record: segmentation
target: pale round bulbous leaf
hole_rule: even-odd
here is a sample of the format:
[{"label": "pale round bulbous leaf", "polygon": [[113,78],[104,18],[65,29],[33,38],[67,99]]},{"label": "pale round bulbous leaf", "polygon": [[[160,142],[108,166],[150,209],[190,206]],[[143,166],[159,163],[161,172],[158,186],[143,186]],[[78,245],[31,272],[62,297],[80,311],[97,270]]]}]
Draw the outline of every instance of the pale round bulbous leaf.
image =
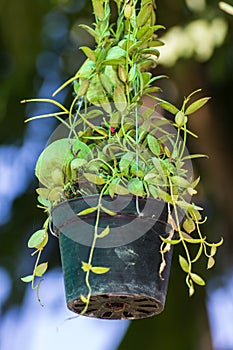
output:
[{"label": "pale round bulbous leaf", "polygon": [[[66,165],[68,163],[75,158],[79,158],[86,159],[90,153],[90,150],[88,146],[79,140],[64,138],[53,142],[45,148],[39,157],[36,166],[35,173],[40,182],[45,186],[49,188],[52,188],[59,184],[61,185],[63,182],[63,172]],[[72,152],[72,151],[76,153],[76,157]]]}]

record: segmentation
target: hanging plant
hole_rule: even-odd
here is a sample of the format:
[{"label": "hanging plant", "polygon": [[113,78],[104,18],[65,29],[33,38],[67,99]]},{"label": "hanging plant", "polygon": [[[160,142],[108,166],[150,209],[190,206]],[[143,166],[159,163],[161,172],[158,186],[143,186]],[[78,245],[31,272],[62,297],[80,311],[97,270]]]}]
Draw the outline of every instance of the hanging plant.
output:
[{"label": "hanging plant", "polygon": [[[54,116],[61,124],[65,136],[49,143],[37,160],[35,172],[41,186],[37,189],[39,205],[48,215],[42,229],[32,234],[27,246],[34,249],[33,255],[38,255],[32,275],[21,278],[24,282],[28,282],[39,291],[40,283],[35,282],[37,278],[43,276],[47,269],[47,262],[40,263],[41,254],[47,243],[50,229],[59,239],[68,307],[74,312],[94,317],[113,319],[133,319],[151,316],[162,311],[164,306],[172,254],[172,246],[181,244],[185,253],[179,256],[179,263],[185,275],[190,297],[195,292],[195,285],[205,286],[205,281],[193,268],[203,253],[207,258],[207,269],[211,268],[215,262],[214,258],[217,248],[223,243],[209,243],[201,230],[201,225],[207,220],[201,216],[202,208],[191,202],[200,178],[193,179],[191,159],[205,156],[201,154],[190,155],[186,150],[187,137],[198,137],[188,129],[189,117],[207,103],[208,97],[195,99],[200,89],[188,95],[180,108],[157,96],[160,91],[157,81],[165,76],[153,76],[150,70],[156,67],[159,56],[158,47],[164,44],[158,39],[157,32],[165,27],[156,24],[155,5],[153,0],[111,1],[117,11],[117,22],[111,23],[110,0],[92,0],[95,22],[93,26],[81,25],[95,40],[95,48],[80,47],[86,56],[86,60],[76,74],[56,90],[52,99],[30,99],[22,102],[33,101],[52,104],[58,108],[57,112],[31,117],[27,121]],[[68,108],[59,103],[54,97],[69,84],[73,84],[74,98]],[[161,115],[161,109],[169,112],[171,116],[170,122]],[[148,108],[143,100],[145,96],[150,97],[153,102]],[[193,257],[189,248],[195,244],[197,251]]]}]

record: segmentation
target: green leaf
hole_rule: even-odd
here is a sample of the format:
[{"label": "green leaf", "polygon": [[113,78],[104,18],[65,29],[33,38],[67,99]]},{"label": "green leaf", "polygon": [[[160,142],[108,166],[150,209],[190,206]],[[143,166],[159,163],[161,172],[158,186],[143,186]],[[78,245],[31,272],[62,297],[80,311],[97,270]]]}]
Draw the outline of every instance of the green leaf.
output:
[{"label": "green leaf", "polygon": [[125,7],[124,12],[124,16],[128,19],[132,16],[133,10],[131,5],[129,4],[128,3]]},{"label": "green leaf", "polygon": [[21,280],[26,283],[29,283],[33,281],[34,276],[32,275],[27,275],[29,276],[22,277]]},{"label": "green leaf", "polygon": [[125,58],[121,57],[120,58],[114,59],[106,59],[103,61],[103,65],[110,66],[115,66],[119,65],[124,64],[125,60]]},{"label": "green leaf", "polygon": [[190,215],[194,221],[198,221],[202,219],[202,217],[198,210],[191,205],[189,205],[188,208],[187,208]]},{"label": "green leaf", "polygon": [[201,244],[197,253],[195,257],[192,261],[192,263],[194,263],[199,260],[200,257],[203,251],[203,245]]},{"label": "green leaf", "polygon": [[[207,237],[201,238],[194,238],[190,237],[192,238],[185,238],[185,240],[187,243],[196,244],[204,243],[206,238]],[[182,236],[184,236],[184,232],[182,232]]]},{"label": "green leaf", "polygon": [[110,49],[107,54],[106,59],[106,60],[119,59],[121,57],[125,57],[126,55],[126,51],[118,46],[115,46],[111,48]]},{"label": "green leaf", "polygon": [[183,126],[185,121],[185,116],[183,112],[181,111],[179,111],[175,116],[175,122],[179,128]]},{"label": "green leaf", "polygon": [[180,176],[174,176],[170,178],[172,179],[171,180],[173,183],[174,184],[180,187],[189,188],[190,186],[190,182],[184,178]]},{"label": "green leaf", "polygon": [[158,140],[153,136],[149,134],[148,133],[147,140],[149,148],[154,155],[159,156],[160,154],[160,146]]},{"label": "green leaf", "polygon": [[208,156],[204,154],[191,154],[193,155],[189,155],[182,158],[182,160],[191,159],[200,158],[204,158],[202,157],[208,158]]},{"label": "green leaf", "polygon": [[84,159],[80,158],[76,158],[72,160],[70,164],[71,169],[74,170],[75,170],[85,165],[88,162]]},{"label": "green leaf", "polygon": [[163,42],[159,40],[153,40],[149,42],[149,46],[151,47],[155,47],[164,46],[165,45],[164,42]]},{"label": "green leaf", "polygon": [[215,260],[211,255],[208,260],[207,266],[207,270],[208,269],[212,268],[215,264]]},{"label": "green leaf", "polygon": [[96,55],[95,51],[94,51],[88,47],[87,46],[84,46],[80,47],[80,48],[88,58],[94,62],[96,62]]},{"label": "green leaf", "polygon": [[225,2],[221,1],[219,3],[219,8],[229,14],[233,16],[233,6]]},{"label": "green leaf", "polygon": [[214,245],[212,245],[210,255],[212,257],[216,254],[217,250],[217,247]]},{"label": "green leaf", "polygon": [[64,183],[64,175],[62,171],[62,169],[56,168],[52,170],[51,173],[52,180],[54,185],[59,185],[57,186],[61,185],[61,187]]},{"label": "green leaf", "polygon": [[98,274],[102,274],[107,273],[110,269],[111,268],[103,267],[92,267],[91,270],[93,273]]},{"label": "green leaf", "polygon": [[144,194],[143,182],[139,179],[137,178],[133,178],[135,179],[131,179],[128,184],[128,188],[129,192],[137,196],[143,196]]},{"label": "green leaf", "polygon": [[95,174],[87,173],[82,174],[84,175],[86,179],[92,183],[99,185],[105,184],[105,180],[100,176]]},{"label": "green leaf", "polygon": [[221,240],[217,243],[213,243],[214,246],[218,247],[222,245],[224,241],[222,237]]},{"label": "green leaf", "polygon": [[61,195],[63,191],[63,186],[59,185],[61,186],[54,187],[49,193],[48,199],[50,202],[54,202],[60,199],[61,197]]},{"label": "green leaf", "polygon": [[[72,139],[64,138],[55,141],[48,145],[39,156],[36,166],[35,173],[40,182],[45,186],[49,188],[53,188],[56,184],[53,182],[58,180],[53,178],[58,176],[54,173],[54,169],[58,169],[60,175],[63,170],[65,170],[67,165],[73,158],[80,158],[86,159],[91,153],[89,147],[84,143],[77,139]],[[59,182],[63,182],[63,181],[59,175]],[[73,151],[78,155],[75,157],[74,155],[72,152]]]},{"label": "green leaf", "polygon": [[160,53],[157,49],[150,47],[151,48],[146,48],[141,50],[142,55],[143,54],[147,54],[154,55],[158,57],[159,57]]},{"label": "green leaf", "polygon": [[165,238],[161,236],[160,235],[160,239],[165,243],[167,243],[173,245],[179,244],[181,241],[181,239],[177,239],[179,240]]},{"label": "green leaf", "polygon": [[48,241],[49,234],[48,236],[48,234],[47,231],[44,239],[41,243],[41,244],[36,247],[37,249],[41,249],[45,247]]},{"label": "green leaf", "polygon": [[183,224],[183,227],[187,233],[190,233],[194,231],[196,227],[194,222],[191,218],[187,217],[189,218],[186,218]]},{"label": "green leaf", "polygon": [[92,265],[88,263],[82,261],[82,268],[84,272],[87,272],[91,270],[92,269]]},{"label": "green leaf", "polygon": [[137,77],[137,73],[136,75],[137,72],[134,67],[133,65],[130,69],[128,77],[128,81],[130,82],[134,81]]},{"label": "green leaf", "polygon": [[111,216],[113,216],[117,215],[117,213],[112,211],[107,208],[106,208],[101,205],[101,209],[106,213]]},{"label": "green leaf", "polygon": [[115,193],[121,195],[125,195],[129,193],[129,190],[125,187],[123,187],[123,186],[116,183],[110,183],[109,187],[109,191],[113,192],[115,195]]},{"label": "green leaf", "polygon": [[161,107],[174,115],[176,115],[179,111],[179,109],[170,103],[157,97],[154,98],[159,101],[159,104]]},{"label": "green leaf", "polygon": [[76,80],[73,84],[73,88],[76,95],[78,92],[78,90],[80,86],[80,83],[77,81]]},{"label": "green leaf", "polygon": [[85,304],[89,303],[88,302],[88,299],[83,295],[80,295],[80,300]]},{"label": "green leaf", "polygon": [[205,281],[198,275],[194,273],[191,273],[190,275],[193,281],[197,284],[203,286],[205,285]]},{"label": "green leaf", "polygon": [[99,76],[101,82],[105,90],[110,94],[114,93],[113,92],[114,86],[114,81],[112,81],[108,75],[104,73],[101,73]]},{"label": "green leaf", "polygon": [[123,66],[119,66],[118,69],[118,75],[120,79],[122,82],[126,82],[128,78],[128,74]]},{"label": "green leaf", "polygon": [[94,29],[89,26],[84,24],[80,24],[79,27],[85,29],[89,34],[95,38],[98,43],[98,39],[97,41],[98,37],[97,34]]},{"label": "green leaf", "polygon": [[186,110],[185,113],[187,115],[191,114],[197,111],[198,110],[207,103],[210,98],[211,97],[204,97],[206,98],[202,98],[194,102],[190,105],[189,106]]},{"label": "green leaf", "polygon": [[105,14],[103,5],[100,0],[92,0],[92,3],[95,16],[100,17],[98,18],[102,19],[104,18],[104,14]]},{"label": "green leaf", "polygon": [[119,167],[122,173],[124,173],[124,175],[128,175],[129,169],[134,157],[134,154],[131,152],[129,152],[125,154],[121,157],[121,159],[119,163]]},{"label": "green leaf", "polygon": [[190,280],[189,283],[189,296],[191,297],[195,292],[195,291],[192,280]]},{"label": "green leaf", "polygon": [[77,95],[78,97],[83,96],[86,94],[90,84],[90,81],[88,80],[84,80],[81,84],[78,90]]},{"label": "green leaf", "polygon": [[[36,191],[39,195],[39,196],[45,198],[43,199],[48,199],[48,197],[50,190],[46,188],[37,188]],[[42,202],[42,203],[40,202],[41,204],[45,204]]]},{"label": "green leaf", "polygon": [[37,198],[38,202],[44,206],[45,207],[50,208],[51,204],[49,200],[46,199],[41,196],[38,196]]},{"label": "green leaf", "polygon": [[43,242],[46,237],[47,232],[46,231],[45,229],[40,229],[42,230],[39,230],[33,233],[28,242],[28,247],[31,248],[36,248]]},{"label": "green leaf", "polygon": [[149,190],[151,194],[154,198],[158,198],[158,192],[156,187],[152,185],[149,185]]},{"label": "green leaf", "polygon": [[35,276],[41,277],[46,271],[48,267],[48,262],[44,262],[46,263],[42,263],[37,266],[36,267],[35,272]]},{"label": "green leaf", "polygon": [[144,25],[148,20],[151,16],[152,6],[152,4],[151,3],[147,4],[148,5],[142,7],[138,14],[136,19],[137,27],[140,27]]},{"label": "green leaf", "polygon": [[97,207],[90,207],[88,208],[84,210],[83,210],[76,215],[80,216],[83,215],[87,215],[96,211],[97,209]]},{"label": "green leaf", "polygon": [[87,98],[90,103],[99,105],[100,101],[104,99],[105,99],[106,96],[105,91],[99,78],[96,74],[92,79],[88,89],[86,95]]},{"label": "green leaf", "polygon": [[86,80],[84,79],[89,79],[93,74],[94,70],[95,72],[96,67],[95,63],[91,60],[87,59],[86,60],[80,68],[77,75],[80,78]]},{"label": "green leaf", "polygon": [[189,273],[189,265],[186,259],[180,255],[179,256],[179,261],[180,265],[184,272]]},{"label": "green leaf", "polygon": [[103,238],[109,234],[110,230],[109,225],[99,234],[98,233],[98,238]]},{"label": "green leaf", "polygon": [[114,90],[114,94],[113,97],[114,103],[118,111],[122,112],[126,109],[127,105],[127,102],[125,94],[123,88],[120,86],[116,86]]},{"label": "green leaf", "polygon": [[172,202],[172,198],[171,197],[167,192],[162,190],[163,189],[158,188],[157,191],[158,195],[163,201],[171,203]]}]

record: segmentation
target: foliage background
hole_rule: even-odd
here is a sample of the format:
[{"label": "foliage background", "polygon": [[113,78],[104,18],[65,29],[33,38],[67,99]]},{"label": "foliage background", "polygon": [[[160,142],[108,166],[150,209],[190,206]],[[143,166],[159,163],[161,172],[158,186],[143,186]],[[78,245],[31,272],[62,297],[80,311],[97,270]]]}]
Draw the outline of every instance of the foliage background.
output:
[{"label": "foliage background", "polygon": [[[24,98],[37,96],[43,97],[53,92],[57,86],[75,72],[84,58],[78,47],[83,45],[92,44],[90,37],[78,27],[79,23],[92,23],[90,0],[21,0],[0,0],[0,101],[0,263],[10,274],[13,283],[10,295],[2,307],[4,313],[12,305],[21,303],[25,292],[25,285],[20,282],[19,277],[27,273],[29,260],[26,242],[31,232],[40,227],[44,216],[36,207],[36,198],[35,189],[37,185],[33,175],[36,158],[45,145],[51,129],[55,125],[51,120],[42,125],[36,122],[33,126],[25,125],[23,121],[31,111],[19,103]],[[176,34],[173,38],[174,50],[169,54],[174,56],[174,63],[161,65],[156,69],[171,78],[161,83],[166,98],[175,104],[181,103],[183,96],[202,86],[204,96],[212,96],[211,101],[192,118],[192,130],[200,135],[198,141],[193,141],[190,145],[191,153],[198,152],[209,154],[209,159],[195,161],[195,170],[201,173],[203,183],[199,200],[205,207],[209,220],[206,230],[213,241],[224,235],[225,245],[220,249],[217,258],[218,263],[214,270],[205,274],[209,280],[227,273],[232,267],[233,240],[231,233],[233,225],[232,152],[233,148],[232,127],[233,45],[233,18],[220,10],[216,0],[177,1],[157,0],[158,23],[166,26],[168,33],[174,26],[182,28],[183,38]],[[156,317],[132,323],[126,336],[118,349],[136,350],[143,347],[148,350],[156,348],[160,349],[189,350],[212,350],[209,324],[206,308],[206,290],[199,290],[191,301],[184,286],[183,273],[173,264],[165,312]],[[216,42],[208,54],[200,56],[191,47],[208,48],[213,37],[200,30],[203,23],[211,23],[216,18],[221,19],[215,29],[213,36]],[[56,240],[51,237],[47,253],[51,268],[60,264]],[[187,26],[197,20],[198,25],[191,30],[196,34],[196,39],[191,36]],[[221,40],[222,22],[226,30]],[[179,253],[175,251],[174,261]]]}]

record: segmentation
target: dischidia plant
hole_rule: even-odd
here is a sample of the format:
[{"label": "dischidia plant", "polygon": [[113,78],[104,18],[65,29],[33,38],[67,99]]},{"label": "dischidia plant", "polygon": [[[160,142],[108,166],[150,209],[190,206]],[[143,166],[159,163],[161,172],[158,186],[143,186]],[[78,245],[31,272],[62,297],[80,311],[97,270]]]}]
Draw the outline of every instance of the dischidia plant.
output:
[{"label": "dischidia plant", "polygon": [[[77,198],[85,198],[94,195],[98,196],[97,204],[74,213],[78,217],[94,217],[92,240],[86,260],[80,261],[79,270],[83,275],[86,291],[79,294],[79,313],[87,315],[93,295],[92,282],[93,275],[98,275],[99,280],[111,272],[114,266],[95,265],[95,252],[98,242],[111,234],[111,225],[100,226],[101,214],[115,219],[119,213],[106,207],[103,200],[106,196],[113,200],[118,196],[133,196],[136,202],[137,216],[143,217],[143,211],[139,207],[140,199],[151,198],[167,206],[167,236],[160,235],[160,260],[158,272],[161,282],[166,268],[166,256],[173,245],[181,244],[185,253],[179,256],[179,263],[185,275],[190,297],[195,291],[195,284],[203,286],[205,282],[201,276],[195,272],[194,265],[203,254],[207,257],[207,270],[215,264],[214,256],[217,249],[222,243],[209,243],[201,230],[201,225],[207,220],[201,216],[202,209],[190,200],[197,192],[196,188],[200,178],[193,179],[185,164],[203,155],[199,154],[189,155],[186,151],[187,136],[196,137],[188,128],[189,117],[207,103],[208,97],[194,99],[201,90],[196,90],[185,98],[180,109],[161,98],[161,90],[155,83],[166,76],[152,75],[150,70],[156,67],[159,56],[158,47],[164,44],[158,39],[157,32],[165,27],[156,23],[155,4],[154,0],[92,0],[95,22],[93,26],[81,25],[95,40],[96,44],[94,50],[86,46],[80,48],[86,56],[86,60],[74,76],[57,89],[53,97],[70,84],[73,84],[73,100],[68,108],[53,98],[23,100],[27,103],[33,101],[52,104],[57,108],[56,112],[32,117],[26,120],[54,117],[67,129],[67,137],[54,141],[47,146],[39,157],[35,172],[41,185],[37,190],[39,205],[48,215],[42,229],[33,233],[28,242],[28,247],[34,249],[33,255],[38,255],[32,274],[21,279],[25,282],[31,283],[33,288],[39,289],[40,281],[36,283],[37,277],[43,276],[47,269],[48,262],[40,263],[41,254],[48,241],[49,231],[53,210],[61,203]],[[117,19],[115,23],[111,20],[110,2],[117,10]],[[161,116],[163,110],[170,113],[169,121]],[[150,107],[145,106],[144,96],[150,97]],[[194,245],[198,248],[193,257],[189,248]],[[110,307],[115,308],[122,304],[112,303]],[[125,318],[131,315],[124,313]]]}]

